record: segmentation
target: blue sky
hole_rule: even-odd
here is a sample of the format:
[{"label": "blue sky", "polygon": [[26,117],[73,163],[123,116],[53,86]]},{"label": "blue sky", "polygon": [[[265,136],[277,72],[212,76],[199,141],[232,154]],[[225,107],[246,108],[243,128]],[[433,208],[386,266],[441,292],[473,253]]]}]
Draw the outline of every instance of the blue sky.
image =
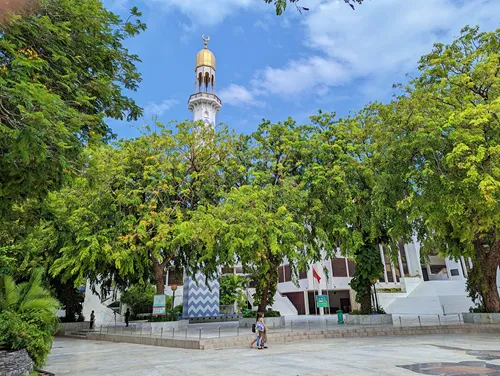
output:
[{"label": "blue sky", "polygon": [[131,6],[137,6],[143,13],[142,20],[147,23],[148,29],[137,37],[126,42],[126,46],[143,60],[137,67],[144,77],[139,90],[130,94],[145,110],[144,120],[132,123],[115,121],[108,122],[119,137],[132,137],[138,134],[136,128],[144,121],[150,122],[155,114],[161,122],[192,119],[186,101],[193,92],[195,55],[203,46],[201,34],[210,35],[209,47],[217,58],[217,93],[224,103],[217,120],[240,132],[249,133],[255,130],[263,117],[277,122],[290,116],[302,124],[319,109],[344,115],[353,110],[357,110],[370,101],[386,101],[392,96],[392,83],[405,81],[405,74],[414,72],[420,56],[429,52],[435,42],[449,43],[465,24],[480,25],[484,31],[499,28],[500,0],[368,0],[353,11],[340,0],[301,0],[300,4],[312,10],[301,15],[291,6],[283,16],[277,17],[272,6],[264,4],[263,0],[103,0],[107,8],[126,17]]}]

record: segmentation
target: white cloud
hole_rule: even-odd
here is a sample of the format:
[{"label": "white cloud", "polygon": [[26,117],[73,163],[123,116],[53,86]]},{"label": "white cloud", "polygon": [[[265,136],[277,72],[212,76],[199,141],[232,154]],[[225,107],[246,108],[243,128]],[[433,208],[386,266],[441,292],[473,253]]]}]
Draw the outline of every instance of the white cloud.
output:
[{"label": "white cloud", "polygon": [[[149,3],[150,3],[155,7],[161,7],[165,10],[177,9],[192,20],[193,24],[201,26],[210,26],[218,24],[231,14],[237,11],[245,10],[251,7],[252,9],[260,5],[254,0],[144,0]],[[259,0],[258,1],[263,3],[263,1]]]},{"label": "white cloud", "polygon": [[256,28],[259,28],[265,31],[268,31],[269,29],[269,24],[268,22],[261,19],[259,19],[252,25]]},{"label": "white cloud", "polygon": [[174,99],[167,99],[157,103],[153,102],[149,102],[145,107],[144,105],[144,111],[146,115],[153,116],[160,116],[162,115],[180,102]]},{"label": "white cloud", "polygon": [[283,67],[266,67],[256,72],[246,90],[255,97],[271,94],[289,98],[305,93],[328,92],[328,88],[347,85],[356,80],[357,85],[354,89],[363,94],[373,93],[376,89],[387,93],[393,82],[402,82],[405,73],[414,70],[421,56],[431,51],[433,43],[440,42],[449,43],[465,25],[480,25],[483,30],[498,28],[498,14],[500,14],[500,0],[420,0],[416,1],[386,0],[369,1],[359,6],[353,11],[341,1],[329,0],[312,6],[309,12],[304,13],[302,24],[306,32],[305,44],[310,50],[310,57],[299,59],[292,59]]},{"label": "white cloud", "polygon": [[263,106],[263,103],[255,99],[254,94],[242,86],[234,84],[230,84],[229,86],[221,90],[218,94],[224,104],[234,105],[239,106]]}]

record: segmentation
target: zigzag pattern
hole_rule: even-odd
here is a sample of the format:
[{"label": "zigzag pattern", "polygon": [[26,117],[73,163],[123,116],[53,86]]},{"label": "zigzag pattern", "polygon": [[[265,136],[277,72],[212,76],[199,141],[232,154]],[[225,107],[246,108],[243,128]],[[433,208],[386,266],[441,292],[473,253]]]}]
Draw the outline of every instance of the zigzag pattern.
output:
[{"label": "zigzag pattern", "polygon": [[205,277],[201,274],[197,274],[194,279],[186,276],[184,279],[183,304],[183,317],[198,317],[219,316],[219,284],[218,280],[207,281],[210,288],[205,284]]},{"label": "zigzag pattern", "polygon": [[189,313],[186,317],[192,318],[197,317],[208,317],[219,316],[219,312],[218,310],[202,309],[196,309],[198,310],[193,310],[189,312]]}]

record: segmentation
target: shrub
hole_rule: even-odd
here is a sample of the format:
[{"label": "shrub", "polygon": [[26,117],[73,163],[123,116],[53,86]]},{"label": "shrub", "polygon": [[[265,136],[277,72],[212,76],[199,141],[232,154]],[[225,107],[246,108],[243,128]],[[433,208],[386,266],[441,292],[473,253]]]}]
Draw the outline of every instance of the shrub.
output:
[{"label": "shrub", "polygon": [[[154,297],[156,290],[154,286],[150,285],[135,285],[130,287],[127,291],[123,292],[120,298],[120,302],[129,306],[132,312],[132,318],[136,318],[138,314],[147,313],[152,313],[152,309]],[[167,295],[167,311],[169,308],[169,298]]]},{"label": "shrub", "polygon": [[[267,311],[264,313],[264,317],[280,317],[281,315],[279,311],[275,311],[269,310],[271,311]],[[244,313],[244,318],[256,318],[258,312],[256,311],[251,311],[245,314]]]},{"label": "shrub", "polygon": [[45,362],[46,358],[50,351],[54,335],[57,329],[58,321],[56,313],[60,305],[58,301],[51,296],[48,290],[42,286],[43,269],[35,269],[32,273],[29,281],[16,285],[11,276],[3,276],[0,280],[0,347],[10,350],[26,349],[37,367],[41,367]]}]

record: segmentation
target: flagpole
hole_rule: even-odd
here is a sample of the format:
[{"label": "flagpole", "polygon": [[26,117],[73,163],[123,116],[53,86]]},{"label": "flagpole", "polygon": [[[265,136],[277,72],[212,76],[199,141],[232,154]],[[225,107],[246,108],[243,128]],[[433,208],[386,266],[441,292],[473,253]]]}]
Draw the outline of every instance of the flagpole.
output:
[{"label": "flagpole", "polygon": [[[331,315],[331,309],[329,301],[329,273],[326,273],[327,282],[326,285],[327,298],[328,306],[328,315]],[[324,268],[326,268],[325,266]],[[325,269],[324,270],[325,272]]]},{"label": "flagpole", "polygon": [[315,276],[316,272],[314,266],[313,269],[313,280],[314,296],[315,314],[317,316],[319,315],[316,298],[317,294],[316,284],[317,280]]}]

